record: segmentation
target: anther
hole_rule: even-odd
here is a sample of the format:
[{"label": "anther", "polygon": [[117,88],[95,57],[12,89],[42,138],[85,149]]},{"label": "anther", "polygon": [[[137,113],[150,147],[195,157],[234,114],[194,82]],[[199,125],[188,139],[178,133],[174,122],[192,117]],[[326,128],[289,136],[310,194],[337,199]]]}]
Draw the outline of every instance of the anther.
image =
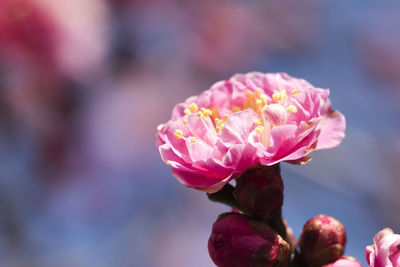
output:
[{"label": "anther", "polygon": [[188,124],[188,119],[184,118],[183,118],[182,122],[183,120],[183,124]]},{"label": "anther", "polygon": [[196,103],[193,103],[189,105],[189,110],[194,113],[194,112],[198,111],[198,107]]},{"label": "anther", "polygon": [[217,124],[216,129],[218,131],[222,131],[220,130],[224,129],[224,124],[222,123],[218,125]]},{"label": "anther", "polygon": [[258,97],[262,100],[263,104],[265,104],[267,103],[267,98],[265,94],[262,94]]},{"label": "anther", "polygon": [[262,123],[260,119],[258,119],[254,121],[254,124],[258,125],[262,125]]},{"label": "anther", "polygon": [[294,105],[290,105],[287,107],[287,111],[291,112],[292,113],[296,113],[297,111],[297,107]]},{"label": "anther", "polygon": [[301,93],[301,91],[296,89],[295,89],[293,90],[292,90],[291,94],[293,95]]},{"label": "anther", "polygon": [[257,108],[261,108],[263,103],[262,104],[262,100],[261,99],[257,99],[256,102],[256,106]]},{"label": "anther", "polygon": [[255,129],[256,132],[260,134],[264,132],[264,127],[262,126],[257,126]]},{"label": "anther", "polygon": [[205,117],[211,116],[213,113],[210,109],[202,108],[202,112]]},{"label": "anther", "polygon": [[182,137],[183,133],[181,130],[177,129],[176,131],[175,129],[174,136],[178,139],[180,139]]},{"label": "anther", "polygon": [[274,102],[277,102],[281,100],[281,93],[280,92],[277,92],[273,93],[272,97]]}]

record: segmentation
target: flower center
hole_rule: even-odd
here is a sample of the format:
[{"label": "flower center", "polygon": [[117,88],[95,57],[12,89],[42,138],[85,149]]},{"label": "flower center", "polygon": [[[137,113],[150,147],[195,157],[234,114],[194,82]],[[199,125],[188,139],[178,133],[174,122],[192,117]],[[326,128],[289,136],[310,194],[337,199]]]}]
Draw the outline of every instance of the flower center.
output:
[{"label": "flower center", "polygon": [[[264,146],[269,147],[270,145],[270,137],[272,128],[275,127],[286,124],[291,112],[292,113],[297,113],[297,107],[291,104],[287,106],[287,102],[288,96],[286,90],[283,89],[273,93],[271,98],[259,91],[249,92],[245,93],[246,100],[243,103],[243,109],[251,108],[258,114],[258,118],[253,122],[258,126],[254,129],[260,136],[260,141]],[[232,109],[233,113],[236,110],[241,110],[241,108],[235,105]],[[291,95],[297,94],[301,92],[298,90],[292,90]]]},{"label": "flower center", "polygon": [[[231,106],[231,112],[223,114],[216,107],[206,108],[199,108],[196,103],[191,103],[184,111],[185,115],[196,113],[199,118],[206,118],[210,117],[217,132],[221,131],[224,127],[224,124],[229,117],[231,113],[235,113],[247,109],[253,109],[258,116],[254,123],[256,126],[255,130],[260,136],[260,141],[264,146],[269,147],[270,145],[270,140],[271,130],[275,127],[286,124],[289,118],[290,114],[297,113],[297,106],[289,104],[287,90],[281,89],[273,93],[272,96],[268,96],[260,91],[246,91],[244,94],[245,98],[241,104]],[[176,138],[182,138],[182,130],[177,130],[174,134]],[[298,90],[292,90],[289,97],[302,92]],[[188,124],[188,119],[183,117],[182,121],[184,124]],[[196,142],[197,138],[191,138],[191,142]]]}]

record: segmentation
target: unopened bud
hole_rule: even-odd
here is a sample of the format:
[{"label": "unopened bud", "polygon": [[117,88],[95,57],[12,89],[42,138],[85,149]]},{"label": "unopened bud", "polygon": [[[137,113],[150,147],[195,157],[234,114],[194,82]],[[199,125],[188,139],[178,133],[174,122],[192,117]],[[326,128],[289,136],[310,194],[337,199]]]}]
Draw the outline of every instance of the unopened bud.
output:
[{"label": "unopened bud", "polygon": [[218,267],[258,267],[281,266],[286,266],[290,255],[290,245],[285,241],[272,229],[265,223],[253,220],[246,216],[236,213],[226,213],[219,216],[213,226],[212,233],[209,239],[208,247],[211,258]]},{"label": "unopened bud", "polygon": [[259,166],[250,169],[236,179],[237,183],[233,193],[236,200],[243,208],[254,216],[254,217],[263,221],[267,221],[274,212],[280,209],[283,203],[283,191],[284,187],[280,173],[280,169],[279,164],[271,166]]},{"label": "unopened bud", "polygon": [[310,267],[317,266],[322,266],[336,261],[343,255],[346,242],[346,236],[345,229],[342,223],[332,217],[325,215],[320,215],[311,219],[304,225],[299,242],[300,252],[304,260]]},{"label": "unopened bud", "polygon": [[322,266],[325,267],[362,267],[361,263],[354,258],[352,257],[343,256],[337,260],[333,263],[326,265]]}]

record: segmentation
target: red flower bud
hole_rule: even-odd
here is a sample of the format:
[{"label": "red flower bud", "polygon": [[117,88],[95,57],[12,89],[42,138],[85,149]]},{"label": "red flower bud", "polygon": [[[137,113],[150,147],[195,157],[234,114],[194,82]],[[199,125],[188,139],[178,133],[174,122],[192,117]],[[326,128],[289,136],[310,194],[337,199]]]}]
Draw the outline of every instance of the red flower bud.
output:
[{"label": "red flower bud", "polygon": [[244,215],[236,213],[226,213],[219,216],[214,224],[208,244],[209,253],[214,263],[220,267],[257,267],[280,266],[286,266],[290,253],[290,245],[285,241],[272,229],[265,223],[253,220]]},{"label": "red flower bud", "polygon": [[308,264],[310,266],[322,266],[336,261],[343,255],[346,242],[346,235],[344,226],[337,220],[332,217],[325,215],[320,215],[311,219],[304,225],[302,234],[301,234],[299,242],[300,252],[303,258]]},{"label": "red flower bud", "polygon": [[322,266],[325,267],[362,267],[361,263],[356,260],[356,259],[352,257],[343,256],[333,263],[326,265]]},{"label": "red flower bud", "polygon": [[237,183],[233,193],[236,200],[244,209],[260,220],[267,221],[275,211],[278,211],[281,207],[283,203],[283,191],[284,187],[280,173],[280,169],[279,164],[271,166],[259,166],[250,169],[236,179]]}]

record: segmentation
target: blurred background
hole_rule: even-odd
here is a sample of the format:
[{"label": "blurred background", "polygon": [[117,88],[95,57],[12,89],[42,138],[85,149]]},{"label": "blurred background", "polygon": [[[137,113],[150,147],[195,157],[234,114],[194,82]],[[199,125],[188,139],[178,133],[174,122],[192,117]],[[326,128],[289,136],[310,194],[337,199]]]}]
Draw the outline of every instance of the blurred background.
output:
[{"label": "blurred background", "polygon": [[234,74],[252,71],[271,72],[282,71],[308,80],[317,87],[330,88],[333,107],[344,113],[347,119],[347,137],[338,148],[326,151],[312,152],[313,160],[305,166],[282,165],[285,188],[284,215],[298,237],[305,220],[321,213],[332,215],[343,222],[348,232],[347,255],[356,256],[365,266],[364,251],[377,231],[387,226],[400,232],[400,176],[400,17],[400,1],[346,0],[325,1],[255,0],[84,0],[55,1],[51,0],[0,0],[0,266],[75,266],[97,266],[196,267],[213,266],[207,252],[207,242],[212,224],[220,213],[229,208],[208,201],[204,193],[184,188],[172,177],[170,168],[162,162],[155,144],[156,126],[169,120],[171,110],[175,104],[210,87],[216,81],[226,79]]}]

